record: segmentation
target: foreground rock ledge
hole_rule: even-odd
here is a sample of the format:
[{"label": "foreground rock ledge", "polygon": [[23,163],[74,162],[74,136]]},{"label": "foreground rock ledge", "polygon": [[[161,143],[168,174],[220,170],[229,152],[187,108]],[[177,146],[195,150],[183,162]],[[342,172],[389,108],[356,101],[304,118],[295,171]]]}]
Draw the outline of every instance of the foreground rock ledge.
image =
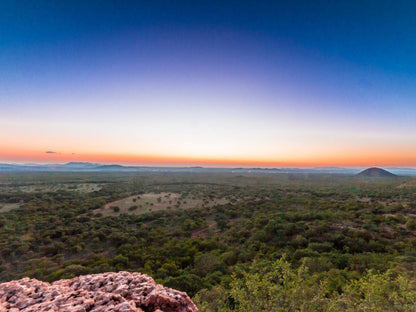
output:
[{"label": "foreground rock ledge", "polygon": [[137,273],[120,272],[116,273],[108,273],[80,276],[72,279],[55,281],[51,284],[34,279],[24,278],[20,280],[8,282],[0,284],[0,312],[6,311],[15,312],[19,311],[28,312],[36,311],[85,312],[113,311],[130,312],[198,312],[197,308],[186,293],[174,290],[155,283],[153,279],[147,275]]}]

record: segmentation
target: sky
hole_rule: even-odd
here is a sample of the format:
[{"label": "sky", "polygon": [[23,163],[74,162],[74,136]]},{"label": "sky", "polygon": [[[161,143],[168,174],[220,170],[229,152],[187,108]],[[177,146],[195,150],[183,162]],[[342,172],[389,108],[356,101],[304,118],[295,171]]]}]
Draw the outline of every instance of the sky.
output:
[{"label": "sky", "polygon": [[16,1],[2,0],[0,4],[0,163],[60,163],[75,161],[145,165],[258,166],[264,167],[353,166],[383,166],[416,167],[416,8],[416,1],[309,1],[263,1],[168,0],[136,1]]}]

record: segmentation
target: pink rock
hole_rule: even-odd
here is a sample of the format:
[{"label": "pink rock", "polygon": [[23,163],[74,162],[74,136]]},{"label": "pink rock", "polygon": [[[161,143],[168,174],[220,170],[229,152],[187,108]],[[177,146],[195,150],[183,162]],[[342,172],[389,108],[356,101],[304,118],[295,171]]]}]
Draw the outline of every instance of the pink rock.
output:
[{"label": "pink rock", "polygon": [[24,278],[20,280],[0,284],[0,312],[6,311],[35,312],[51,311],[72,312],[82,312],[86,311],[97,312],[187,312],[198,312],[197,308],[186,293],[174,290],[155,283],[153,279],[145,274],[124,272],[108,273],[80,276],[72,279],[57,281],[51,284],[39,281],[35,279]]}]

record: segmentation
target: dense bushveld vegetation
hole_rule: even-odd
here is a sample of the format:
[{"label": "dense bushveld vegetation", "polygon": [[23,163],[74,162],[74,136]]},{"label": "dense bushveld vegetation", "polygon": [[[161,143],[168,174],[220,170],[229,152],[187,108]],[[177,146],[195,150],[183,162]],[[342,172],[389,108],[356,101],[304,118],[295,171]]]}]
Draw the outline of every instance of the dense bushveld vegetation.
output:
[{"label": "dense bushveld vegetation", "polygon": [[[185,291],[195,299],[203,311],[378,311],[382,310],[403,311],[415,311],[416,289],[412,281],[416,260],[416,181],[411,178],[381,179],[359,179],[355,177],[330,175],[246,174],[136,174],[26,173],[26,174],[0,174],[0,203],[20,203],[20,208],[0,213],[0,280],[5,281],[26,276],[48,281],[90,273],[125,270],[147,273],[166,286]],[[99,212],[105,204],[133,195],[162,192],[182,194],[183,198],[226,199],[226,204],[183,210],[179,204],[171,209],[142,213],[134,213],[106,216]],[[83,183],[101,185],[90,192],[77,191]],[[70,185],[59,190],[50,191],[49,185],[58,183]],[[37,185],[30,192],[21,188],[28,185]]]}]

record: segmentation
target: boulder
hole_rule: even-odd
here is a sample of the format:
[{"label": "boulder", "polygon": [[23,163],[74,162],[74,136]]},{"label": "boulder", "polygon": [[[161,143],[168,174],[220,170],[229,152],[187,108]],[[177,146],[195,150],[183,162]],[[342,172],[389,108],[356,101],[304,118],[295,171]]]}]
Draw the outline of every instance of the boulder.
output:
[{"label": "boulder", "polygon": [[7,311],[33,312],[48,311],[71,312],[117,312],[198,312],[197,308],[186,293],[165,287],[156,283],[150,276],[138,273],[122,272],[114,273],[106,273],[80,276],[72,279],[55,281],[51,284],[34,279],[25,278],[0,284],[0,312]]}]

